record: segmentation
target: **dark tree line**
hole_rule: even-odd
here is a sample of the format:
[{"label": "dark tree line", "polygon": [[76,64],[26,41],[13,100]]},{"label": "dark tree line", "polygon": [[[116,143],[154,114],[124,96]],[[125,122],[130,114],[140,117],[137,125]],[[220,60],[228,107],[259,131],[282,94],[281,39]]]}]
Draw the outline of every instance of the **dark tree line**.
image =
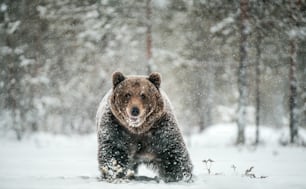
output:
[{"label": "dark tree line", "polygon": [[94,131],[94,119],[97,103],[110,86],[109,79],[113,71],[120,70],[127,74],[146,74],[152,71],[160,71],[164,77],[162,86],[168,92],[184,131],[203,130],[213,124],[236,121],[238,126],[237,143],[245,143],[244,129],[246,125],[253,124],[257,126],[255,142],[260,143],[259,125],[269,125],[277,127],[288,126],[291,132],[291,142],[298,142],[298,128],[306,126],[306,87],[305,51],[306,47],[305,32],[305,0],[288,1],[284,0],[268,1],[243,0],[237,1],[189,1],[185,0],[165,1],[103,1],[83,1],[79,2],[57,1],[14,1],[2,0],[0,4],[0,55],[1,63],[0,82],[1,132],[14,131],[19,139],[25,134],[40,131],[59,133],[88,133]]},{"label": "dark tree line", "polygon": [[[255,139],[256,144],[260,143],[259,132],[259,125],[262,124],[261,118],[270,115],[269,112],[265,113],[265,109],[260,108],[264,105],[265,93],[261,92],[266,84],[262,81],[265,70],[280,70],[284,76],[284,82],[288,83],[287,91],[282,91],[289,96],[283,96],[290,100],[285,100],[284,106],[287,106],[290,132],[290,142],[295,142],[298,135],[298,126],[305,126],[303,108],[305,103],[302,93],[298,95],[298,87],[303,91],[304,81],[302,76],[299,81],[296,76],[298,71],[302,74],[303,70],[297,70],[296,66],[306,64],[303,60],[297,61],[297,57],[301,57],[305,56],[303,53],[297,54],[298,50],[304,47],[305,35],[305,1],[263,1],[241,0],[239,5],[237,2],[200,2],[194,1],[194,5],[197,6],[195,15],[209,18],[208,25],[208,34],[201,34],[205,29],[195,31],[195,35],[199,34],[205,44],[202,48],[193,49],[191,57],[201,51],[201,55],[205,54],[214,40],[220,40],[221,47],[226,47],[230,44],[239,50],[239,63],[237,75],[238,81],[237,86],[239,93],[238,101],[237,118],[238,131],[237,138],[237,143],[245,143],[244,129],[247,124],[246,108],[252,104],[249,100],[254,99],[256,132]],[[205,57],[200,57],[198,61],[205,61],[205,64],[209,64],[209,56]],[[209,36],[209,42],[202,36]],[[218,56],[216,50],[211,54]],[[226,55],[227,51],[223,50],[223,55]],[[215,25],[209,25],[212,21]],[[205,114],[206,118],[211,115]],[[250,81],[254,78],[254,82]],[[300,103],[297,102],[300,98]]]}]

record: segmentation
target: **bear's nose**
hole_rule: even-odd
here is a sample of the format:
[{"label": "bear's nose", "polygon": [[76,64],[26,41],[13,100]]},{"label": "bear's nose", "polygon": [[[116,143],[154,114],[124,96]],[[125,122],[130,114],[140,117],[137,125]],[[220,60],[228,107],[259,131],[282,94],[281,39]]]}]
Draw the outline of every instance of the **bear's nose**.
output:
[{"label": "bear's nose", "polygon": [[133,107],[131,110],[131,115],[134,116],[138,116],[140,111],[138,107]]}]

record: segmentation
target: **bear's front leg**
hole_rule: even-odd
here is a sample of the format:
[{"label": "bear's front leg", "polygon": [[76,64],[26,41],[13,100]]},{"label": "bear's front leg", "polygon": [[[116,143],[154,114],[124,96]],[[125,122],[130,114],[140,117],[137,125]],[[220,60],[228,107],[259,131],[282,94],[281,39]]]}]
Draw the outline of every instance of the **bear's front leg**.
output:
[{"label": "bear's front leg", "polygon": [[187,182],[191,181],[192,175],[192,166],[188,156],[182,152],[180,152],[176,149],[174,149],[178,147],[176,147],[172,149],[168,149],[164,150],[164,152],[160,154],[156,163],[158,170],[160,178],[166,182],[172,182],[183,181]]},{"label": "bear's front leg", "polygon": [[164,182],[174,182],[183,180],[187,182],[191,181],[192,177],[192,165],[187,149],[180,132],[176,124],[177,123],[172,122],[168,120],[168,121],[162,123],[162,125],[155,133],[153,139],[153,146],[157,155],[155,165],[158,169],[159,175]]},{"label": "bear's front leg", "polygon": [[[99,147],[98,152],[99,169],[100,169],[102,179],[110,181],[112,181],[119,178],[128,179],[132,178],[134,176],[134,172],[132,170],[129,166],[128,153],[128,149],[124,146],[126,146],[119,141],[117,137],[113,138],[111,138],[108,136],[103,136],[103,132],[98,132]],[[113,139],[117,139],[116,141]]]}]

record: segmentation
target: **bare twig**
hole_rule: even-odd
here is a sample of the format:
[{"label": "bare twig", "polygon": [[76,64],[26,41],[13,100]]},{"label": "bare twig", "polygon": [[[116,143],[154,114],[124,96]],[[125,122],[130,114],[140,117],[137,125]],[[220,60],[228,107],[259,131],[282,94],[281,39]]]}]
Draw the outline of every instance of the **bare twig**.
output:
[{"label": "bare twig", "polygon": [[209,159],[201,161],[205,163],[206,167],[207,170],[209,175],[211,174],[211,168],[212,164],[214,161],[213,160],[209,158]]}]

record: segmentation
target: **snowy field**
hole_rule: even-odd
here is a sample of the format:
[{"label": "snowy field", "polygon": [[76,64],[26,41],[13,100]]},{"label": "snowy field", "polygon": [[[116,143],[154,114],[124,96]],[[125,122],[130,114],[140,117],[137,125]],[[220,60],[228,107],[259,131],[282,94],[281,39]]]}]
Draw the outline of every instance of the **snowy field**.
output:
[{"label": "snowy field", "polygon": [[[203,133],[193,135],[186,139],[188,143],[194,167],[194,183],[175,183],[167,184],[162,182],[158,183],[151,181],[133,181],[126,183],[110,183],[102,182],[97,179],[99,175],[96,158],[97,148],[96,136],[94,134],[87,136],[64,136],[45,134],[38,134],[25,138],[22,142],[18,142],[11,138],[2,136],[0,140],[0,189],[7,189],[11,188],[20,189],[24,188],[35,189],[53,188],[62,189],[105,188],[105,189],[118,188],[156,188],[163,189],[174,188],[178,189],[183,188],[222,188],[226,189],[231,188],[240,189],[270,188],[283,189],[306,188],[306,148],[291,146],[283,147],[278,145],[279,138],[287,136],[288,132],[285,130],[276,130],[269,128],[262,128],[261,136],[265,142],[256,148],[251,145],[247,145],[242,147],[237,147],[233,145],[235,138],[235,132],[236,128],[234,124],[229,124],[225,125],[217,125],[209,128]],[[139,175],[154,176],[154,173],[145,167],[141,167]],[[253,140],[254,128],[248,126],[247,133],[248,143]],[[211,165],[211,172],[209,175],[205,164],[201,161],[211,159],[214,161]],[[251,167],[254,167],[248,175],[245,175],[245,171]],[[305,136],[306,131],[299,131]],[[251,178],[253,173],[257,178]]]}]

